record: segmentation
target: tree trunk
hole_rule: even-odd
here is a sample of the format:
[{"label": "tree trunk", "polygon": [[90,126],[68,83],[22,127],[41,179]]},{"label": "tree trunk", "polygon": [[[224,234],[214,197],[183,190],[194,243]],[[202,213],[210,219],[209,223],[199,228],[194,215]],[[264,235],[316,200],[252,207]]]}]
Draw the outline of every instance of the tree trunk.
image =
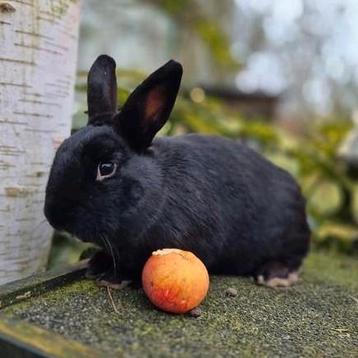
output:
[{"label": "tree trunk", "polygon": [[0,1],[0,284],[26,276],[44,267],[47,261],[51,240],[51,229],[43,216],[44,191],[52,160],[56,149],[63,139],[70,134],[72,105],[74,88],[80,9],[80,1],[72,0],[22,0]]}]

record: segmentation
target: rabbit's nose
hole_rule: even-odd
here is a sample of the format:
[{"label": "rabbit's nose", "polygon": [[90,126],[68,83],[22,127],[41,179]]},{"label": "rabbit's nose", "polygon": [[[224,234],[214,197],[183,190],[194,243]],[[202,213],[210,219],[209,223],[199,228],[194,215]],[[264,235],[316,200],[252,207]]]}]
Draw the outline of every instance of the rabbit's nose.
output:
[{"label": "rabbit's nose", "polygon": [[59,200],[52,200],[51,197],[46,197],[44,209],[44,214],[51,226],[57,230],[66,230],[68,231],[71,224],[71,215],[70,206],[68,206]]}]

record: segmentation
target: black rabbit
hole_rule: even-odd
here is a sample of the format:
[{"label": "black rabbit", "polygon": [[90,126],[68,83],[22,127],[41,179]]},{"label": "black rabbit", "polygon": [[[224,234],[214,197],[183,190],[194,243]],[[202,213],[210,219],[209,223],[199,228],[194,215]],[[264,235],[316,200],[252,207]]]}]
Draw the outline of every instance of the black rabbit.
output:
[{"label": "black rabbit", "polygon": [[234,141],[218,137],[193,134],[153,139],[166,122],[174,105],[182,76],[182,66],[173,60],[158,69],[133,91],[119,112],[117,112],[117,89],[114,59],[102,54],[97,58],[88,75],[88,125],[63,142],[58,150],[51,171],[46,191],[45,214],[53,228],[68,231],[82,240],[95,243],[103,249],[90,260],[89,275],[111,283],[138,278],[146,260],[154,250],[162,248],[177,248],[192,251],[203,261],[211,273],[253,275],[259,283],[271,286],[288,286],[297,280],[297,272],[308,250],[310,233],[305,214],[305,201],[298,186],[290,175],[247,147]]}]

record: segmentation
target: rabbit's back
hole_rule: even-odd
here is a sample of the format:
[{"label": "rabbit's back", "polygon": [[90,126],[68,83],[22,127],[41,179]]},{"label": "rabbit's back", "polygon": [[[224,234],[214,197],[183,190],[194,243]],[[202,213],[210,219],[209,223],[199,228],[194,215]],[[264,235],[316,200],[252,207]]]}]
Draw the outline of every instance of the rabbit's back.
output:
[{"label": "rabbit's back", "polygon": [[156,242],[163,246],[163,240],[168,247],[175,246],[196,252],[206,263],[212,271],[243,274],[250,273],[259,265],[267,260],[279,257],[288,257],[299,265],[308,248],[309,232],[305,215],[305,202],[296,183],[288,173],[271,163],[253,150],[242,144],[220,137],[196,135],[188,135],[157,139],[152,146],[153,154],[159,162],[162,170],[165,200],[159,219],[148,233],[152,237],[149,241],[155,246]]}]

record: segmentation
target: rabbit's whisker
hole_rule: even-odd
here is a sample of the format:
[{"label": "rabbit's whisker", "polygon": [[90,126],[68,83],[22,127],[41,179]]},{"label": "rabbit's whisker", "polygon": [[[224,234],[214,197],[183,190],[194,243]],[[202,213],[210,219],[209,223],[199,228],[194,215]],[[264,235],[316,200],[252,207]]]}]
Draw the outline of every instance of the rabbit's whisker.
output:
[{"label": "rabbit's whisker", "polygon": [[105,236],[101,235],[100,236],[105,244],[105,248],[106,246],[108,250],[109,249],[112,259],[113,263],[113,266],[115,274],[117,273],[116,257],[115,256],[114,250],[111,245],[110,243]]}]

